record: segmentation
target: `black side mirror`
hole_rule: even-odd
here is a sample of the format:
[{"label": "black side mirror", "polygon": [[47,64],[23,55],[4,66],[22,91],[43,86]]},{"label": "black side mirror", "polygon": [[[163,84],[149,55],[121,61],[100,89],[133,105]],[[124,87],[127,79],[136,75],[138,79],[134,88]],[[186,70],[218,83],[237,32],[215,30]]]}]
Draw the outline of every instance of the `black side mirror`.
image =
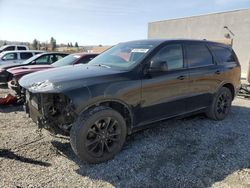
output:
[{"label": "black side mirror", "polygon": [[149,73],[150,72],[164,72],[168,70],[168,65],[166,61],[155,61],[154,60],[150,61]]}]

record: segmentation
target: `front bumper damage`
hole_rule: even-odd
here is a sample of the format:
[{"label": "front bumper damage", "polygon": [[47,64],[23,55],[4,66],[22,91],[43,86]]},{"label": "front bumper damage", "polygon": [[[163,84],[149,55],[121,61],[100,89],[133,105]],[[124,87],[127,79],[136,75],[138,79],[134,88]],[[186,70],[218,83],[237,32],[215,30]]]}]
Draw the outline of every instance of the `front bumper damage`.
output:
[{"label": "front bumper damage", "polygon": [[30,118],[37,124],[39,128],[44,128],[48,130],[54,134],[64,134],[62,135],[68,134],[76,116],[74,112],[74,108],[70,101],[67,97],[62,94],[42,93],[32,93],[26,90],[25,93],[25,102],[24,107],[25,111],[29,114]]}]

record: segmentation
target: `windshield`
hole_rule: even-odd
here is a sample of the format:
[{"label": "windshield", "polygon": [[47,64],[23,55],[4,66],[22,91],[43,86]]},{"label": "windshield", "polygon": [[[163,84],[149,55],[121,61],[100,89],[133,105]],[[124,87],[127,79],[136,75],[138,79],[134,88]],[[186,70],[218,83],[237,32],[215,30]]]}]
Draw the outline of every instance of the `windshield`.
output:
[{"label": "windshield", "polygon": [[8,46],[5,45],[1,47],[0,46],[0,50],[2,50]]},{"label": "windshield", "polygon": [[72,55],[69,55],[59,60],[52,64],[54,67],[58,67],[62,66],[75,64],[73,63],[80,58],[81,58],[81,55],[74,54],[70,54]]},{"label": "windshield", "polygon": [[40,54],[36,54],[38,55],[35,55],[21,63],[24,64],[28,64],[35,60],[42,55]]},{"label": "windshield", "polygon": [[120,70],[127,70],[136,65],[145,55],[149,53],[154,46],[151,44],[146,44],[133,42],[130,42],[126,43],[122,43],[115,46],[104,52],[89,62],[90,65],[103,66],[109,68],[116,68]]},{"label": "windshield", "polygon": [[4,55],[6,54],[4,53],[0,53],[0,58]]}]

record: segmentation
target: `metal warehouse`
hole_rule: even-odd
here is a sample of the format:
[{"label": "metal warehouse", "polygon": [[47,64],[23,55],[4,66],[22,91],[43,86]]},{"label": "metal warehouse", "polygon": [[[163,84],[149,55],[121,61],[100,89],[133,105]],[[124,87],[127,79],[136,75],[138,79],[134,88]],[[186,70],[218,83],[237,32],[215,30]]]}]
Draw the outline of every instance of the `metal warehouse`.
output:
[{"label": "metal warehouse", "polygon": [[226,12],[216,13],[205,15],[188,17],[184,18],[175,19],[160,21],[153,22],[149,23],[148,30],[148,38],[152,39],[155,38],[177,38],[200,39],[204,39],[223,42],[227,43],[233,46],[233,48],[237,54],[239,59],[242,66],[242,76],[245,77],[247,73],[249,60],[250,60],[250,9],[243,9],[241,10],[237,10]]}]

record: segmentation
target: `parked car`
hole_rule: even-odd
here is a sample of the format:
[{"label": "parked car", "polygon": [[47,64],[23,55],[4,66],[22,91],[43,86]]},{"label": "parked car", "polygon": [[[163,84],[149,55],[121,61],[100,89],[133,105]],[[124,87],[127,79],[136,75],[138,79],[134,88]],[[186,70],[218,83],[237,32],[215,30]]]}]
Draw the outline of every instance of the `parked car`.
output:
[{"label": "parked car", "polygon": [[12,79],[11,74],[6,70],[8,69],[16,67],[21,67],[31,65],[47,65],[51,64],[64,57],[68,55],[67,53],[55,52],[47,52],[43,53],[40,53],[28,59],[22,63],[21,64],[17,64],[13,63],[13,64],[4,65],[0,66],[0,83],[6,83],[10,80]]},{"label": "parked car", "polygon": [[6,65],[14,63],[15,64],[19,64],[28,59],[37,54],[43,53],[45,51],[28,50],[30,51],[5,51],[1,53],[0,54],[0,65]]},{"label": "parked car", "polygon": [[6,70],[11,74],[10,78],[12,79],[8,82],[8,85],[9,89],[13,90],[15,92],[11,92],[17,94],[19,98],[22,97],[21,89],[18,83],[18,81],[22,76],[35,72],[52,68],[54,68],[69,65],[84,64],[88,63],[90,61],[98,55],[97,53],[74,53],[76,54],[71,54],[61,59],[50,65],[28,65],[26,66],[16,67],[8,69]]},{"label": "parked car", "polygon": [[29,47],[25,45],[5,45],[1,47],[0,48],[0,53],[4,51],[9,51],[24,50],[29,50]]},{"label": "parked car", "polygon": [[30,74],[25,76],[19,80],[19,84],[26,89],[26,100],[25,107],[26,111],[34,121],[38,123],[39,127],[43,127],[57,133],[69,132],[71,145],[76,155],[82,160],[92,163],[99,163],[113,158],[116,153],[121,150],[127,135],[144,128],[154,122],[171,118],[203,112],[209,117],[215,120],[223,120],[228,114],[233,100],[240,86],[241,67],[235,54],[231,47],[218,43],[206,41],[184,40],[142,40],[119,44],[106,51],[85,65],[58,68]]}]

